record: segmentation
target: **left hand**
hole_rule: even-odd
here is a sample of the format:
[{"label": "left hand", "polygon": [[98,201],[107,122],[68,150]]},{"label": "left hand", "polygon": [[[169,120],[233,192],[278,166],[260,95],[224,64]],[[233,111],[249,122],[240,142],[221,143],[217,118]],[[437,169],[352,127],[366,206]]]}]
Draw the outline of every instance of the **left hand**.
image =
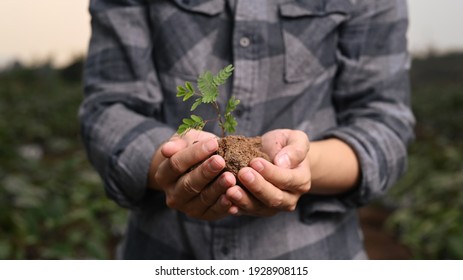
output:
[{"label": "left hand", "polygon": [[226,193],[228,199],[232,202],[234,206],[230,208],[229,213],[236,215],[270,216],[282,211],[295,211],[298,200],[301,196],[309,191],[311,186],[311,175],[310,164],[308,154],[310,143],[306,134],[302,131],[283,129],[277,129],[269,132],[263,135],[262,140],[263,151],[268,154],[273,163],[267,161],[261,158],[257,158],[252,160],[249,167],[242,168],[238,174],[238,178],[245,187],[247,191],[238,186],[234,186],[228,189]]}]

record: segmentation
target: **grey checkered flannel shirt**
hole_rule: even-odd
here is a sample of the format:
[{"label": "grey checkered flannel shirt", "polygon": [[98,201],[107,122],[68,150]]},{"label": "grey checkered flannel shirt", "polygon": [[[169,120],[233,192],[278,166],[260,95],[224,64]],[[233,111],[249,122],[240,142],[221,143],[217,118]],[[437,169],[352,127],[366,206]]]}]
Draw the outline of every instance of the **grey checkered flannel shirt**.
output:
[{"label": "grey checkered flannel shirt", "polygon": [[[80,109],[82,134],[90,160],[103,179],[107,194],[120,205],[131,209],[130,219],[119,257],[141,259],[353,259],[366,257],[355,208],[383,194],[406,169],[407,156],[406,147],[413,137],[414,118],[409,107],[408,55],[406,47],[407,9],[405,0],[91,0],[92,34],[85,72],[85,98]],[[189,114],[189,106],[176,97],[176,86],[195,79],[204,70],[216,71],[231,63],[235,66],[232,82],[222,90],[221,105],[232,93],[242,101],[237,110],[238,134],[249,136],[260,135],[272,129],[291,128],[305,131],[313,141],[331,137],[342,139],[356,151],[361,165],[361,182],[352,192],[337,196],[303,195],[296,211],[280,213],[272,217],[230,217],[214,222],[195,220],[166,207],[164,194],[146,189],[148,170],[152,156],[161,143],[170,138],[183,118]],[[218,133],[218,127],[212,126],[206,129]]]}]

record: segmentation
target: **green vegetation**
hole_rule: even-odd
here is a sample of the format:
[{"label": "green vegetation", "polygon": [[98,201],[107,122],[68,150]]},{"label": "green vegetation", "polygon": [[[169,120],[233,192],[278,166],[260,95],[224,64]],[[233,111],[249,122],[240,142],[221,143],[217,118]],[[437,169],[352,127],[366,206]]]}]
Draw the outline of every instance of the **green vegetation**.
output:
[{"label": "green vegetation", "polygon": [[191,82],[185,82],[185,86],[177,86],[177,97],[183,97],[183,101],[186,101],[193,96],[197,96],[197,98],[189,110],[194,111],[200,104],[211,104],[214,108],[218,118],[211,120],[204,120],[200,116],[192,115],[188,118],[183,119],[183,123],[178,128],[177,133],[181,135],[185,134],[188,130],[193,129],[202,130],[206,123],[210,121],[218,121],[219,125],[222,130],[222,137],[224,137],[226,132],[231,133],[235,132],[237,122],[232,113],[236,108],[236,106],[241,102],[233,96],[228,100],[224,115],[222,116],[217,100],[219,93],[218,86],[225,84],[226,80],[231,76],[234,69],[231,64],[220,70],[218,74],[214,76],[209,70],[200,75],[197,81],[198,91],[195,90]]},{"label": "green vegetation", "polygon": [[[82,98],[81,80],[82,62],[78,61],[65,69],[54,69],[46,64],[36,67],[13,67],[0,73],[0,173],[0,259],[108,259],[114,256],[115,245],[123,234],[127,213],[106,197],[100,179],[89,165],[80,140],[77,110]],[[416,129],[417,138],[410,151],[409,171],[384,201],[391,202],[396,209],[389,222],[390,228],[396,232],[403,243],[410,247],[415,258],[434,259],[459,259],[463,258],[463,161],[463,53],[414,59],[411,76],[413,92],[412,103],[418,122]],[[185,92],[191,92],[190,86],[185,85]],[[210,81],[210,74],[203,78]]]},{"label": "green vegetation", "polygon": [[78,61],[65,69],[57,70],[46,64],[36,67],[25,68],[18,65],[0,73],[0,163],[0,259],[105,259],[113,257],[115,244],[121,236],[125,225],[126,213],[106,198],[99,178],[90,166],[80,141],[77,111],[82,98],[81,79],[82,63]]},{"label": "green vegetation", "polygon": [[411,74],[413,110],[417,118],[416,135],[416,140],[411,146],[408,172],[400,182],[392,189],[389,197],[397,208],[389,222],[390,227],[395,230],[403,243],[410,247],[415,258],[426,259],[463,259],[463,253],[463,142],[463,54],[449,54],[444,56],[432,56],[414,60]]}]

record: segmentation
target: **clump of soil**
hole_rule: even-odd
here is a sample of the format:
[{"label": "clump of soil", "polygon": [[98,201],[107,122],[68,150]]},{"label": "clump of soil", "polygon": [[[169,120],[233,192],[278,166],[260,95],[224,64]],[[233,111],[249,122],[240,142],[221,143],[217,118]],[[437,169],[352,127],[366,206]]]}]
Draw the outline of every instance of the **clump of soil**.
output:
[{"label": "clump of soil", "polygon": [[270,161],[268,155],[261,151],[262,147],[261,141],[261,137],[252,137],[250,138],[242,136],[237,136],[233,135],[222,138],[219,141],[219,148],[217,153],[225,159],[226,165],[225,170],[230,172],[237,176],[239,170],[244,167],[249,166],[250,161],[254,158],[259,157],[263,158]]}]

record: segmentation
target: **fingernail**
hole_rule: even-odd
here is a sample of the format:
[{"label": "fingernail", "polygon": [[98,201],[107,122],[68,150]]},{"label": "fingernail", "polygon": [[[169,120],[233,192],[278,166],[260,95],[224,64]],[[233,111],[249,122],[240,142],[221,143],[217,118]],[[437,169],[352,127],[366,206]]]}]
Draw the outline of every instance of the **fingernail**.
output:
[{"label": "fingernail", "polygon": [[218,146],[216,145],[218,145],[216,140],[214,139],[212,139],[208,141],[204,144],[203,143],[203,148],[206,152],[210,153],[214,152],[217,148]]},{"label": "fingernail", "polygon": [[165,148],[167,148],[174,147],[175,143],[173,141],[169,141],[163,144],[164,149]]},{"label": "fingernail", "polygon": [[235,200],[240,200],[242,197],[242,195],[240,191],[237,190],[231,194],[231,197]]},{"label": "fingernail", "polygon": [[228,214],[229,213],[232,215],[238,215],[239,211],[238,207],[234,206],[233,206],[228,210]]},{"label": "fingernail", "polygon": [[237,207],[233,207],[233,206],[229,209],[229,213],[232,215],[238,215],[239,213],[239,209]]},{"label": "fingernail", "polygon": [[262,172],[260,171],[264,170],[264,166],[260,160],[255,160],[257,161],[254,161],[251,165],[252,168],[259,172]]},{"label": "fingernail", "polygon": [[291,165],[290,160],[288,154],[282,154],[284,155],[280,155],[277,159],[276,164],[280,167],[286,168],[290,168]]},{"label": "fingernail", "polygon": [[219,184],[220,186],[225,188],[226,187],[230,186],[230,183],[228,181],[227,176],[222,176],[219,180]]},{"label": "fingernail", "polygon": [[213,158],[209,161],[208,166],[209,170],[213,172],[217,172],[221,171],[223,167],[222,166],[218,161]]},{"label": "fingernail", "polygon": [[248,171],[243,174],[242,173],[241,179],[246,182],[250,183],[254,181],[255,177],[253,173],[250,171]]}]

